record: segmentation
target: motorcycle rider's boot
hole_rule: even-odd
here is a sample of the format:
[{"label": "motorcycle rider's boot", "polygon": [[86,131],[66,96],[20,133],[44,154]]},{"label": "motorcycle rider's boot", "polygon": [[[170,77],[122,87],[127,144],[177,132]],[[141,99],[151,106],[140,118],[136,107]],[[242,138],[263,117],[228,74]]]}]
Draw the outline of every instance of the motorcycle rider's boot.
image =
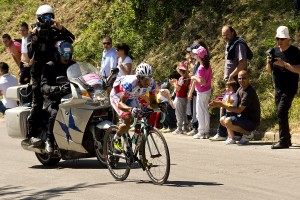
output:
[{"label": "motorcycle rider's boot", "polygon": [[52,139],[49,137],[48,136],[45,142],[45,150],[48,154],[52,155],[53,154],[54,144],[52,143],[54,143]]}]

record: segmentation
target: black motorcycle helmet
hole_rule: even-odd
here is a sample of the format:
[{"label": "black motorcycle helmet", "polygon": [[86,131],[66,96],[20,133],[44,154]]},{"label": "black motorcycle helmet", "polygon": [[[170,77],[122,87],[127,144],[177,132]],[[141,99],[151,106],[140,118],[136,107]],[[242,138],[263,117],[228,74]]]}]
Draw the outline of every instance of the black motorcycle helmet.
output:
[{"label": "black motorcycle helmet", "polygon": [[56,60],[59,61],[63,58],[66,58],[65,61],[71,61],[72,59],[73,51],[73,47],[71,43],[64,41],[60,41],[58,42],[57,42],[55,46],[56,46]]}]

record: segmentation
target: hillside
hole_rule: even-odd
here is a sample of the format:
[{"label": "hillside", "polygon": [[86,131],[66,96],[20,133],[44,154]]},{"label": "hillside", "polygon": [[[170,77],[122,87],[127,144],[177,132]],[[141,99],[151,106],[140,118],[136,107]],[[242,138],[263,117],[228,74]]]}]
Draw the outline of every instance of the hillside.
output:
[{"label": "hillside", "polygon": [[[289,27],[293,45],[299,46],[299,25],[296,20],[290,22],[293,12],[293,1],[287,0],[203,0],[165,0],[84,0],[80,1],[72,0],[46,0],[42,1],[30,0],[0,0],[0,33],[9,32],[14,38],[19,38],[18,31],[18,25],[21,21],[34,22],[35,12],[39,5],[47,3],[53,6],[55,10],[56,18],[76,35],[75,50],[75,59],[79,61],[85,60],[97,65],[100,60],[102,49],[102,39],[104,35],[109,35],[114,39],[114,43],[125,42],[131,46],[131,54],[134,59],[135,64],[143,60],[148,62],[154,66],[156,78],[160,80],[166,78],[173,69],[174,63],[184,59],[185,49],[194,39],[202,39],[207,43],[212,56],[212,64],[214,76],[214,97],[219,94],[220,86],[219,82],[222,78],[223,71],[225,42],[221,39],[221,27],[225,24],[231,24],[236,29],[237,33],[247,41],[254,53],[254,57],[249,66],[252,78],[252,83],[258,91],[262,107],[262,114],[263,120],[260,127],[260,131],[277,130],[276,119],[274,111],[273,89],[271,76],[264,71],[265,60],[265,51],[270,47],[275,45],[274,37],[276,29],[279,25],[285,25]],[[294,101],[290,116],[292,133],[300,132],[298,117],[300,113],[300,100],[299,93]],[[5,48],[1,44],[0,49],[0,59],[9,63],[15,68],[12,72],[16,73],[16,67],[9,55],[5,54]],[[215,121],[218,116],[217,111],[212,110]]]}]

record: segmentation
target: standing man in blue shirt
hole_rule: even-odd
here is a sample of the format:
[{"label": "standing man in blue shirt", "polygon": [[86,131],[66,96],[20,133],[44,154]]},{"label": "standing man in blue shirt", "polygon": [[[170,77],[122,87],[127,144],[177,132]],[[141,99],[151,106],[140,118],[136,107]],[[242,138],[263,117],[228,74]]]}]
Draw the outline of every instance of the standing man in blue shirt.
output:
[{"label": "standing man in blue shirt", "polygon": [[110,75],[111,69],[116,68],[118,63],[117,54],[116,50],[113,48],[112,47],[112,40],[109,36],[105,36],[103,40],[103,46],[104,50],[103,51],[101,65],[100,74],[104,77],[106,78],[107,77]]}]

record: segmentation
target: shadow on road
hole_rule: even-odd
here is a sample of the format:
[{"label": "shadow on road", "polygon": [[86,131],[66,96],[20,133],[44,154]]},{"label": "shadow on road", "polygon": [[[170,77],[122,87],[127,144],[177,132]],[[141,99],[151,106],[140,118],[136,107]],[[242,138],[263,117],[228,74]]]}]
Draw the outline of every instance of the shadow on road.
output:
[{"label": "shadow on road", "polygon": [[29,190],[22,189],[25,187],[19,186],[9,186],[11,185],[0,187],[0,199],[8,199],[29,200],[38,200],[42,199],[45,200],[50,199],[57,198],[64,195],[64,194],[81,191],[85,189],[92,188],[96,188],[100,186],[103,186],[113,184],[118,184],[118,182],[107,182],[109,183],[105,183],[91,184],[90,185],[83,183],[74,185],[74,186],[61,188],[55,188],[28,193]]},{"label": "shadow on road", "polygon": [[65,168],[78,169],[105,169],[107,168],[102,165],[102,163],[101,165],[97,159],[93,160],[75,159],[77,160],[72,160],[60,161],[57,165],[52,167],[50,166],[43,166],[42,164],[38,165],[34,165],[29,168],[38,169],[61,169]]},{"label": "shadow on road", "polygon": [[[163,186],[176,187],[186,187],[203,186],[218,186],[225,185],[220,183],[214,182],[204,182],[188,181],[166,181],[168,182],[163,185]],[[140,184],[148,183],[153,184],[151,181],[147,181],[141,180],[135,183]]]}]

